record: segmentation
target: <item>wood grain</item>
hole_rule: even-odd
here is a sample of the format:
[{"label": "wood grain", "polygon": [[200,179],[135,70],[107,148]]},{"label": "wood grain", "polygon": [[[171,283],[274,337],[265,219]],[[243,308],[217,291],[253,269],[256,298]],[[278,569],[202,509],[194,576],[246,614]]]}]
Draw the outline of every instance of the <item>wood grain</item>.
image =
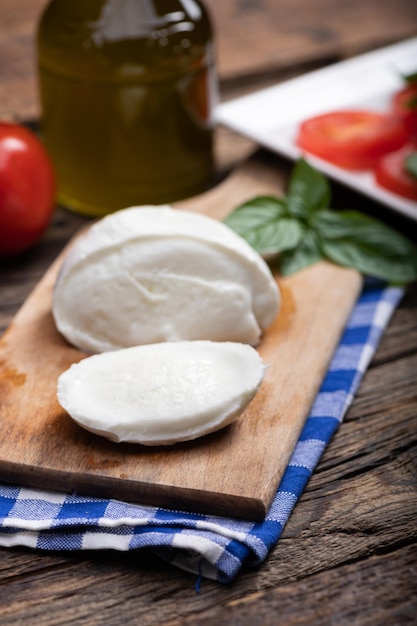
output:
[{"label": "wood grain", "polygon": [[[62,372],[85,355],[70,346],[57,332],[51,314],[52,291],[60,263],[59,259],[46,274],[14,319],[0,345],[0,472],[10,482],[59,490],[76,490],[87,495],[113,497],[148,504],[262,520],[277,488],[361,286],[361,278],[357,272],[321,262],[290,277],[278,279],[282,297],[282,307],[276,321],[264,335],[259,350],[268,368],[260,390],[243,415],[232,425],[218,433],[185,444],[162,448],[113,443],[85,431],[73,423],[56,401],[56,380]],[[240,202],[259,193],[278,192],[279,184],[274,167],[255,157],[217,188],[181,205],[219,217],[224,215]]]}]

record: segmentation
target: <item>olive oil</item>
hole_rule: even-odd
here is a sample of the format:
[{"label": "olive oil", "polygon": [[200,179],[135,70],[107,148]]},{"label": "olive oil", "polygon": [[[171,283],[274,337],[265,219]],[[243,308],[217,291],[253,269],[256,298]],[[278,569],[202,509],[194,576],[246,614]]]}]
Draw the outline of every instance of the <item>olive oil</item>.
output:
[{"label": "olive oil", "polygon": [[212,112],[217,92],[215,70],[213,35],[209,17],[203,5],[195,0],[52,0],[41,17],[38,32],[38,56],[43,138],[56,167],[59,188],[58,200],[70,209],[91,216],[99,216],[131,205],[168,203],[201,192],[209,185],[213,171],[213,139]]}]

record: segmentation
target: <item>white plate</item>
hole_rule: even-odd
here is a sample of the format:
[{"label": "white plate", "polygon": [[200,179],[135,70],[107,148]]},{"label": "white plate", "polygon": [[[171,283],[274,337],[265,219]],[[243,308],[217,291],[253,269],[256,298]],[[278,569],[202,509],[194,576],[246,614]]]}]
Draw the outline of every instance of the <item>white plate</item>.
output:
[{"label": "white plate", "polygon": [[[402,74],[409,74],[417,71],[417,37],[403,42],[332,65],[280,84],[222,104],[216,109],[216,121],[250,137],[265,147],[294,160],[301,156],[301,151],[294,143],[299,123],[305,119],[323,112],[344,108],[364,108],[381,111],[387,111],[392,93],[403,86]],[[330,177],[417,221],[417,204],[380,188],[374,182],[371,172],[353,172],[341,169],[313,156],[307,156],[310,163]]]}]

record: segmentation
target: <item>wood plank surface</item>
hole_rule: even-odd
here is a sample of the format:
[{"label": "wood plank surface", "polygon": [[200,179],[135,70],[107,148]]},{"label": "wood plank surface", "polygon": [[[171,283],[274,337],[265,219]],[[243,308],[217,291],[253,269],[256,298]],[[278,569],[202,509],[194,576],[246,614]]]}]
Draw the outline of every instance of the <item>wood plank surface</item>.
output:
[{"label": "wood plank surface", "polygon": [[[163,448],[114,443],[87,432],[74,423],[58,404],[56,396],[57,378],[66,368],[86,355],[69,345],[57,332],[51,313],[52,292],[60,264],[58,260],[46,274],[15,317],[0,344],[0,472],[5,480],[24,485],[84,493],[91,496],[111,497],[147,504],[242,517],[252,520],[264,518],[284,472],[363,281],[357,272],[322,262],[286,278],[277,277],[283,304],[275,322],[265,333],[258,349],[268,367],[260,391],[238,420],[218,433],[180,445]],[[243,165],[218,187],[197,198],[181,203],[182,207],[222,217],[240,203],[258,194],[281,193],[275,158],[263,159],[258,156]],[[242,466],[246,474],[242,480]]]},{"label": "wood plank surface", "polygon": [[[416,572],[417,556],[417,396],[416,392],[417,318],[417,284],[412,284],[392,320],[346,418],[333,439],[290,518],[281,539],[260,568],[244,570],[234,584],[226,587],[204,580],[199,594],[194,590],[195,578],[156,559],[152,553],[45,553],[23,549],[0,549],[0,623],[9,626],[35,623],[41,626],[76,625],[91,626],[204,624],[262,626],[400,626],[416,624],[417,611]],[[301,0],[207,0],[218,16],[218,43],[222,98],[233,97],[364,50],[417,35],[417,12],[415,0],[349,0],[312,2]],[[7,111],[17,119],[38,115],[31,43],[35,17],[44,0],[2,0],[0,7],[0,117]],[[87,221],[57,207],[51,226],[39,246],[14,263],[0,265],[0,332],[5,329],[31,290],[69,239]],[[393,225],[417,242],[417,225],[341,186],[332,184],[334,207],[361,209]],[[253,150],[253,144],[233,133],[217,129],[218,165],[227,168]],[[248,46],[246,36],[256,15],[259,35]],[[279,167],[284,173],[288,164],[282,160]],[[240,26],[246,12],[245,30]]]}]

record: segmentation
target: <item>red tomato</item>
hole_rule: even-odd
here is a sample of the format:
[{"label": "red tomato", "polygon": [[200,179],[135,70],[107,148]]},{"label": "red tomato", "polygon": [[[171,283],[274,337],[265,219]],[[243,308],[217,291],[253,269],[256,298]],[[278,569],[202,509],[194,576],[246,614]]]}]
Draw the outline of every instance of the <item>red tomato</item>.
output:
[{"label": "red tomato", "polygon": [[55,190],[55,176],[50,159],[43,145],[31,131],[19,125],[10,123],[0,123],[0,256],[12,255],[22,252],[32,246],[40,237],[49,223],[54,206]]},{"label": "red tomato", "polygon": [[408,134],[401,120],[395,116],[360,110],[343,110],[323,114],[305,121],[300,126],[297,141],[298,146],[314,155],[347,169],[372,169],[383,154],[400,149],[408,141]]},{"label": "red tomato", "polygon": [[417,200],[417,179],[407,172],[405,168],[405,159],[412,149],[403,149],[397,152],[391,153],[381,158],[375,170],[375,177],[376,181],[380,186],[408,199]]},{"label": "red tomato", "polygon": [[392,109],[395,114],[399,115],[404,122],[411,138],[417,142],[417,84],[413,83],[397,92],[394,96],[392,102]]}]

